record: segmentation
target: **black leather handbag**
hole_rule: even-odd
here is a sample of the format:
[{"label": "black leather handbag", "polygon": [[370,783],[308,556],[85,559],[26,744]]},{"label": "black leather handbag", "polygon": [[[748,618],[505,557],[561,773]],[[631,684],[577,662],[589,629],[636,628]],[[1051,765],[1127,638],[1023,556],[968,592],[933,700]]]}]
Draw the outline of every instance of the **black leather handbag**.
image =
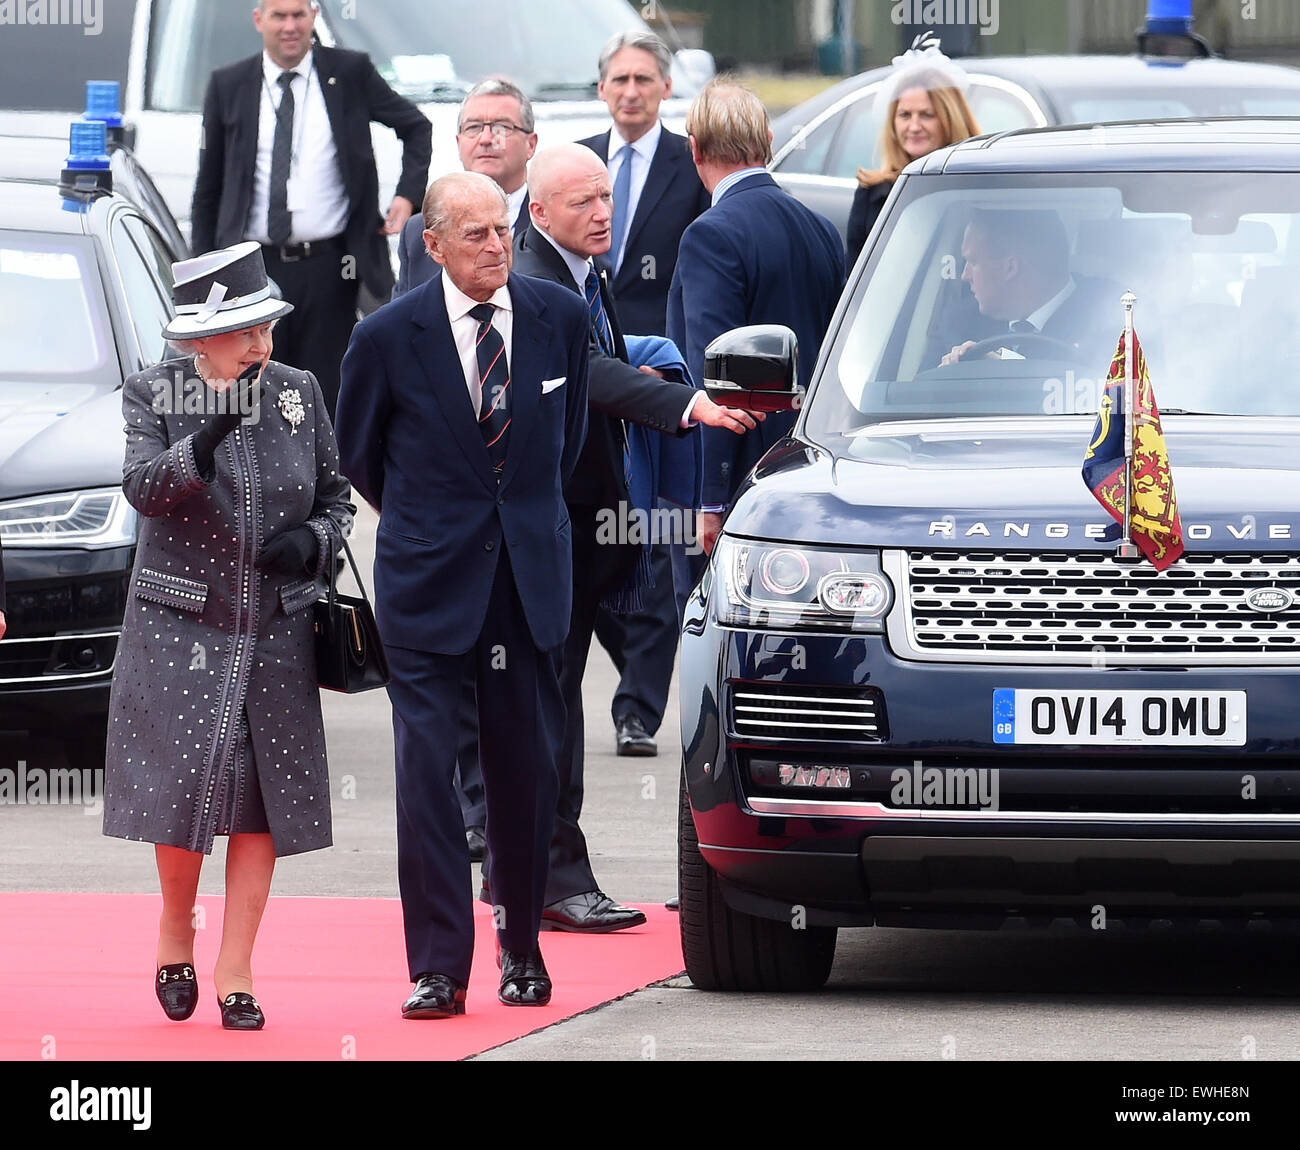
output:
[{"label": "black leather handbag", "polygon": [[339,571],[336,552],[332,547],[327,566],[328,594],[314,604],[316,679],[319,687],[344,693],[356,693],[386,686],[390,679],[389,667],[374,615],[362,579],[345,538],[343,549],[361,593],[360,597],[339,594],[336,587]]}]

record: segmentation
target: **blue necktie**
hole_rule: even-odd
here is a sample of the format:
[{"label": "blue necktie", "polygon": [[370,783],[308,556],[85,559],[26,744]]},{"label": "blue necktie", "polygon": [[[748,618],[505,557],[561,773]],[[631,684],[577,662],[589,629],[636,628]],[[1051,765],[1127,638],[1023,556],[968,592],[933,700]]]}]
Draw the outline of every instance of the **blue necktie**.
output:
[{"label": "blue necktie", "polygon": [[625,144],[618,154],[622,158],[618,173],[615,179],[613,190],[612,242],[610,257],[615,273],[620,268],[623,257],[627,230],[630,223],[629,213],[630,184],[633,149],[630,144]]},{"label": "blue necktie", "polygon": [[594,267],[589,269],[584,285],[584,293],[590,311],[592,329],[601,347],[607,355],[613,356],[615,353],[611,327],[601,297],[599,279]]},{"label": "blue necktie", "polygon": [[492,324],[495,308],[493,304],[485,303],[471,308],[468,314],[479,323],[477,336],[476,355],[479,371],[481,395],[478,417],[480,427],[493,469],[500,475],[504,465],[510,420],[508,397],[510,378],[503,338]]}]

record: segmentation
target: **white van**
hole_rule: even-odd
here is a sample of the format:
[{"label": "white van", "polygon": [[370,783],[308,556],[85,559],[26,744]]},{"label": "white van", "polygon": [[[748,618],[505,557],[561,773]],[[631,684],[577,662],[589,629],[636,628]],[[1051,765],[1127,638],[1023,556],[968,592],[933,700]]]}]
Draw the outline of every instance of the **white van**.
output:
[{"label": "white van", "polygon": [[[260,51],[260,40],[250,15],[257,0],[81,0],[48,7],[68,22],[6,26],[0,44],[0,133],[55,136],[67,133],[68,113],[82,109],[86,79],[120,80],[125,116],[135,126],[135,150],[187,234],[199,146],[202,99],[212,70]],[[467,88],[489,75],[505,75],[517,82],[533,101],[541,143],[578,139],[607,129],[609,112],[596,98],[597,60],[604,43],[615,33],[648,26],[627,0],[322,0],[315,30],[322,44],[365,51],[395,90],[416,102],[434,125],[430,178],[460,167],[455,146],[456,112]],[[713,74],[713,58],[698,49],[677,51],[673,69],[674,98],[661,111],[669,126],[681,128],[688,100]],[[374,138],[382,205],[390,200],[400,169],[400,144],[390,130],[376,124]]]}]

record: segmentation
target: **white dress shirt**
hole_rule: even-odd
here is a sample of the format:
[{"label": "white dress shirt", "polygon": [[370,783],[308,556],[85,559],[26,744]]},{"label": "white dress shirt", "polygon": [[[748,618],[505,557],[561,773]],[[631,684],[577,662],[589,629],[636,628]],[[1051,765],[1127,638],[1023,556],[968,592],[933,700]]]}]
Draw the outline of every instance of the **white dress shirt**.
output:
[{"label": "white dress shirt", "polygon": [[[620,267],[625,250],[626,239],[648,176],[651,162],[658,146],[662,129],[660,120],[656,120],[654,126],[641,137],[630,145],[632,149],[627,217],[623,222],[623,235],[613,238],[611,250],[620,252]],[[619,172],[626,160],[621,151],[629,143],[621,136],[616,126],[611,129],[607,170],[613,188]]]},{"label": "white dress shirt", "polygon": [[524,199],[528,194],[528,186],[526,182],[513,192],[505,193],[507,198],[507,216],[512,235],[516,225]]},{"label": "white dress shirt", "polygon": [[1024,318],[1040,332],[1054,314],[1074,292],[1076,288],[1076,284],[1072,276],[1062,289],[1037,309]]},{"label": "white dress shirt", "polygon": [[[469,297],[458,288],[444,269],[441,279],[449,322],[463,370],[468,393],[476,418],[481,406],[481,385],[477,356],[478,321],[468,313],[480,302]],[[507,365],[512,364],[512,303],[507,286],[502,286],[487,302],[497,307],[491,325],[502,336]]]},{"label": "white dress shirt", "polygon": [[711,197],[711,205],[716,205],[736,184],[757,174],[767,174],[767,168],[760,166],[753,166],[736,171],[723,178],[715,187]]},{"label": "white dress shirt", "polygon": [[[561,255],[580,293],[585,300],[585,285],[588,274],[594,266],[591,259],[582,257],[558,244],[549,234],[537,229],[538,233]],[[691,417],[695,404],[704,393],[694,389],[686,405],[680,421],[680,426],[686,428],[692,425]]]},{"label": "white dress shirt", "polygon": [[[289,243],[321,240],[340,235],[345,229],[350,208],[338,164],[338,155],[312,52],[308,53],[295,69],[291,88],[294,98],[293,145],[290,165],[288,205],[292,223]],[[269,243],[268,222],[272,152],[277,112],[283,93],[278,81],[283,69],[264,52],[258,135],[251,204],[245,236],[262,243]]]}]

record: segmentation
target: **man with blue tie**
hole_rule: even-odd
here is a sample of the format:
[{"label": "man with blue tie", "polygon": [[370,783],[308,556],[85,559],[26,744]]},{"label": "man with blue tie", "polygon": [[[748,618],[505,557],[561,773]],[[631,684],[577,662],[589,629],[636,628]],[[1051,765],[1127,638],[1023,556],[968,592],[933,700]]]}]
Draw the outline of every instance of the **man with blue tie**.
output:
[{"label": "man with blue tie", "polygon": [[[606,44],[599,57],[599,94],[608,106],[613,123],[610,131],[582,140],[605,162],[612,186],[612,241],[606,258],[612,269],[611,283],[623,331],[636,335],[665,335],[667,297],[683,232],[709,205],[709,198],[692,163],[686,139],[664,127],[659,117],[660,102],[672,95],[671,54],[661,39],[645,29],[616,34]],[[653,756],[658,752],[654,737],[662,721],[670,689],[680,628],[679,604],[674,592],[672,543],[657,540],[650,549],[653,580],[641,609],[621,616],[602,609],[597,621],[596,636],[609,653],[621,675],[611,706],[617,755]],[[681,462],[671,446],[663,458],[669,467]],[[675,543],[683,553],[687,539]]]},{"label": "man with blue tie", "polygon": [[467,666],[475,677],[501,981],[497,997],[506,1005],[545,1005],[552,988],[537,942],[557,790],[556,754],[565,718],[556,664],[567,633],[572,597],[571,527],[562,492],[578,461],[586,430],[589,315],[581,299],[557,286],[512,275],[506,196],[495,182],[478,173],[454,173],[432,183],[423,204],[427,250],[440,269],[429,282],[374,313],[357,326],[345,357],[336,431],[343,471],[380,514],[374,571],[376,616],[389,655],[395,739],[399,875],[410,976],[417,986],[402,1008],[404,1018],[444,1018],[464,1013],[474,936],[470,868],[463,818],[453,784],[457,712]]},{"label": "man with blue tie", "polygon": [[[505,78],[491,78],[476,84],[466,95],[458,112],[456,144],[463,170],[479,172],[493,179],[507,195],[509,219],[516,237],[529,223],[527,166],[537,147],[533,106],[522,90]],[[428,255],[423,238],[424,222],[417,214],[404,225],[399,242],[399,272],[393,294],[395,298],[429,280],[437,267]]]},{"label": "man with blue tie", "polygon": [[[696,423],[739,434],[756,425],[751,414],[717,405],[703,392],[664,378],[660,373],[630,366],[613,296],[592,262],[610,248],[613,193],[605,165],[585,146],[567,142],[540,149],[532,165],[531,225],[516,241],[515,270],[527,277],[548,280],[588,305],[590,369],[588,433],[578,464],[564,491],[573,533],[573,606],[562,658],[561,685],[567,713],[559,759],[560,787],[542,920],[544,929],[603,934],[645,923],[642,911],[619,904],[599,890],[579,820],[583,798],[584,736],[582,685],[598,607],[618,600],[637,582],[644,546],[627,531],[607,531],[608,525],[627,524],[632,503],[628,482],[624,418],[672,436],[685,436]],[[496,861],[489,811],[489,851],[485,868],[491,901],[496,901]]]}]

